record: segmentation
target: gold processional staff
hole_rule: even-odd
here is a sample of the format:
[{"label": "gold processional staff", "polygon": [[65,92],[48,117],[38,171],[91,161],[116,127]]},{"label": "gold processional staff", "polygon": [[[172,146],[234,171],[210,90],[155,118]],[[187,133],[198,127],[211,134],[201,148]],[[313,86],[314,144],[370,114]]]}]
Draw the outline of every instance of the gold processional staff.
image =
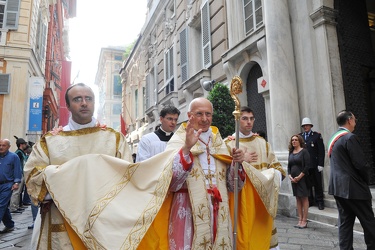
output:
[{"label": "gold processional staff", "polygon": [[[239,76],[236,76],[232,78],[232,79],[230,87],[230,92],[231,96],[235,103],[235,109],[232,114],[234,115],[235,119],[235,132],[236,142],[235,146],[237,150],[239,147],[239,121],[241,113],[240,112],[240,106],[241,108],[240,102],[237,96],[238,94],[242,93],[242,86],[243,82]],[[239,163],[237,162],[236,161],[235,165],[234,190],[234,220],[233,225],[234,223],[233,236],[233,249],[236,250],[237,234],[237,228],[238,206],[238,175]]]}]

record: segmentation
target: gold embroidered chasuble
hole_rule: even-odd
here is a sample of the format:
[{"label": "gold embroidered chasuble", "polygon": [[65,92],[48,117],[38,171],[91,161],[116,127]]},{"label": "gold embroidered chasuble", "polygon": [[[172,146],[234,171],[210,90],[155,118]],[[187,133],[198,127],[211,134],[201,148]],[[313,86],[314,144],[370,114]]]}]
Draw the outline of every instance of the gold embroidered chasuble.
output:
[{"label": "gold embroidered chasuble", "polygon": [[44,169],[49,165],[60,165],[78,156],[94,153],[99,154],[100,153],[117,157],[123,159],[129,160],[131,159],[129,147],[124,136],[120,133],[110,128],[93,127],[84,129],[69,131],[59,131],[57,135],[52,132],[48,132],[41,138],[39,142],[34,145],[32,153],[24,169],[26,181],[33,183],[28,190],[34,202],[43,200],[47,192],[46,188],[44,184],[43,175]]},{"label": "gold embroidered chasuble", "polygon": [[[119,133],[111,129],[95,128],[72,131],[60,132],[56,135],[48,133],[34,146],[33,151],[25,167],[25,174],[28,190],[33,200],[43,201],[48,191],[54,202],[42,220],[38,241],[31,247],[41,249],[73,249],[72,243],[75,249],[136,249],[159,210],[166,196],[171,178],[171,171],[164,166],[171,166],[168,162],[171,158],[164,155],[158,155],[140,164],[130,164],[131,157],[125,138]],[[161,162],[155,165],[154,161]]]},{"label": "gold embroidered chasuble", "polygon": [[[240,236],[238,238],[238,247],[241,249],[269,249],[278,244],[277,239],[276,229],[273,224],[273,219],[276,216],[278,204],[278,196],[281,183],[279,175],[275,173],[275,169],[279,170],[284,177],[285,171],[274,154],[268,142],[259,136],[251,136],[253,137],[239,139],[239,147],[246,152],[255,152],[259,155],[257,161],[250,164],[244,162],[243,167],[247,175],[247,181],[245,187],[240,191],[239,198],[242,204],[239,208],[239,214],[247,214],[247,221],[243,220],[239,221],[238,230]],[[230,149],[235,147],[235,140],[225,140],[228,147]]]},{"label": "gold embroidered chasuble", "polygon": [[[212,239],[213,232],[212,225],[212,206],[211,195],[208,194],[205,174],[199,160],[198,155],[206,153],[206,148],[201,146],[199,142],[190,150],[194,158],[194,165],[189,176],[186,181],[188,187],[188,191],[192,207],[192,211],[194,228],[194,233],[192,249],[232,249],[232,235],[230,214],[228,200],[228,193],[226,183],[226,178],[227,164],[219,159],[228,158],[229,152],[216,127],[211,127],[212,133],[211,145],[209,149],[215,160],[216,171],[215,172],[216,185],[220,192],[222,200],[219,204],[218,221],[216,237],[215,243]],[[179,150],[184,145],[186,134],[186,124],[182,124],[168,143],[166,150]]]}]

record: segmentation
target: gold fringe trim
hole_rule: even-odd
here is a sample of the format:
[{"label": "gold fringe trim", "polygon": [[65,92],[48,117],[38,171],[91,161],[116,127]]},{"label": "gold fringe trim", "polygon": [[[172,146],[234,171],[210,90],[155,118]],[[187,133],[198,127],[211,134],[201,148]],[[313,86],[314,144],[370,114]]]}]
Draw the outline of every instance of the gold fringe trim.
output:
[{"label": "gold fringe trim", "polygon": [[46,195],[47,195],[48,191],[44,181],[43,181],[42,185],[41,190],[38,196],[38,201],[43,202]]},{"label": "gold fringe trim", "polygon": [[51,224],[50,228],[51,232],[65,232],[66,230],[65,225],[63,224]]}]

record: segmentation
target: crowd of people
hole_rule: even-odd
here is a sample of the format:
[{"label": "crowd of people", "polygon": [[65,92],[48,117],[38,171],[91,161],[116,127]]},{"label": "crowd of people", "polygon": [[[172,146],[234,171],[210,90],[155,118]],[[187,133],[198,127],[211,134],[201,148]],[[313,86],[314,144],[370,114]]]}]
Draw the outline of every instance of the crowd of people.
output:
[{"label": "crowd of people", "polygon": [[[372,205],[372,196],[369,187],[370,166],[366,159],[358,138],[353,132],[357,123],[355,115],[351,111],[343,110],[337,114],[336,120],[339,127],[337,132],[333,134],[328,143],[327,149],[327,153],[330,163],[330,174],[329,179],[328,194],[333,196],[336,202],[338,213],[338,221],[339,245],[340,249],[353,249],[353,229],[356,217],[358,218],[364,230],[364,238],[368,249],[375,249],[375,220]],[[288,172],[289,178],[292,184],[293,194],[296,198],[299,221],[295,227],[303,229],[307,227],[308,222],[307,218],[309,206],[316,204],[320,211],[324,209],[322,181],[322,174],[324,163],[325,151],[322,137],[320,133],[310,130],[313,126],[310,119],[306,117],[302,121],[303,133],[293,135],[290,140],[289,147]]]},{"label": "crowd of people", "polygon": [[[27,207],[32,205],[27,190],[23,174],[24,166],[31,152],[32,146],[22,138],[19,138],[15,136],[16,140],[17,149],[14,153],[10,151],[11,145],[11,141],[8,139],[0,139],[0,165],[2,166],[0,169],[0,187],[1,191],[0,196],[1,196],[0,203],[0,216],[5,226],[0,232],[0,235],[14,230],[14,222],[12,218],[12,214],[21,214]],[[33,216],[36,216],[37,208],[35,205],[33,211]],[[30,224],[29,229],[33,229],[33,224]]]},{"label": "crowd of people", "polygon": [[[300,124],[304,131],[290,136],[287,171],[282,167],[265,136],[253,132],[255,113],[250,107],[241,107],[238,132],[226,138],[221,137],[219,129],[212,125],[213,105],[208,99],[201,97],[193,99],[188,108],[188,120],[177,127],[180,111],[174,106],[164,106],[160,112],[160,126],[153,132],[142,137],[139,143],[137,154],[132,154],[124,135],[99,123],[93,116],[95,105],[95,97],[91,88],[84,84],[80,83],[69,87],[65,94],[66,105],[71,113],[68,124],[48,132],[32,148],[23,138],[16,138],[17,149],[15,153],[9,151],[11,143],[8,139],[0,139],[0,164],[6,168],[0,168],[0,216],[5,226],[1,233],[5,233],[15,230],[11,213],[21,213],[25,206],[32,205],[33,223],[29,227],[33,232],[31,249],[89,249],[98,247],[106,249],[130,248],[149,249],[232,249],[235,244],[238,249],[279,249],[277,231],[274,222],[277,210],[279,192],[282,181],[288,176],[296,202],[298,221],[295,227],[301,229],[308,228],[308,206],[316,205],[320,210],[324,209],[322,172],[326,153],[321,134],[312,130],[313,125],[309,117],[305,117]],[[339,129],[329,141],[327,150],[331,168],[328,193],[335,198],[339,214],[339,239],[340,249],[352,249],[353,239],[352,234],[354,221],[357,216],[364,229],[365,241],[369,249],[375,249],[375,220],[371,205],[371,195],[368,185],[368,168],[356,135],[352,133],[356,124],[356,118],[351,111],[341,111],[337,117]],[[237,190],[238,198],[233,194]],[[111,231],[111,236],[104,234]]]}]

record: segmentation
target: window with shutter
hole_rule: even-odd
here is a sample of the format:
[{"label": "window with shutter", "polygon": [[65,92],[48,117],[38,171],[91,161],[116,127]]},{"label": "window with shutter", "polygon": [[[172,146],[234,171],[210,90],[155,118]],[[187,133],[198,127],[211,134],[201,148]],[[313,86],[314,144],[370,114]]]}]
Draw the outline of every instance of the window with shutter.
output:
[{"label": "window with shutter", "polygon": [[47,25],[45,25],[43,21],[42,13],[40,10],[38,20],[37,34],[36,39],[36,54],[39,60],[43,60],[45,58],[46,48],[47,30]]},{"label": "window with shutter", "polygon": [[165,54],[165,80],[166,78],[165,93],[166,95],[173,91],[174,91],[174,87],[173,62],[173,47],[171,47]]},{"label": "window with shutter", "polygon": [[184,82],[188,79],[188,45],[187,47],[188,41],[188,31],[186,27],[180,34],[180,51],[181,69],[181,81]]},{"label": "window with shutter", "polygon": [[10,90],[10,74],[0,74],[0,94],[9,94]]},{"label": "window with shutter", "polygon": [[209,5],[207,0],[202,6],[201,9],[201,18],[202,38],[203,58],[203,64],[206,69],[210,67],[212,63],[211,52],[211,36],[210,31],[211,33],[210,26],[210,22]]},{"label": "window with shutter", "polygon": [[7,0],[6,9],[4,19],[5,17],[5,26],[4,28],[15,30],[18,28],[19,13],[20,5],[20,0]]},{"label": "window with shutter", "polygon": [[152,79],[152,86],[151,84],[152,89],[151,89],[153,94],[152,97],[151,105],[152,103],[152,105],[156,105],[157,103],[157,95],[158,91],[157,87],[158,87],[157,85],[158,81],[157,83],[158,76],[157,71],[158,73],[157,69],[157,66],[154,66],[152,76],[153,74]]},{"label": "window with shutter", "polygon": [[144,86],[142,89],[143,99],[142,97],[143,107],[143,112],[141,113],[145,113],[146,107],[146,101],[145,97],[146,93],[146,89]]},{"label": "window with shutter", "polygon": [[5,45],[6,35],[7,29],[3,28],[5,27],[4,21],[5,22],[4,18],[5,12],[6,1],[2,1],[0,0],[0,45]]},{"label": "window with shutter", "polygon": [[173,49],[172,47],[169,51],[169,74],[168,79],[169,79],[173,77]]},{"label": "window with shutter", "polygon": [[165,72],[165,79],[167,83],[169,76],[169,49],[165,54],[165,68],[164,66]]},{"label": "window with shutter", "polygon": [[37,56],[39,57],[40,45],[40,40],[41,34],[40,36],[41,30],[41,14],[39,11],[38,21],[36,40],[36,48],[35,48]]},{"label": "window with shutter", "polygon": [[134,104],[135,111],[134,109],[135,113],[135,117],[138,117],[138,89],[135,89],[134,94],[134,103],[135,105]]},{"label": "window with shutter", "polygon": [[120,75],[113,75],[113,97],[121,97],[122,93],[122,86],[121,79]]},{"label": "window with shutter", "polygon": [[0,28],[4,28],[5,27],[4,23],[5,19],[4,21],[5,11],[6,1],[0,1]]},{"label": "window with shutter", "polygon": [[244,5],[244,11],[245,25],[245,29],[246,35],[248,35],[252,33],[256,30],[263,25],[263,21],[262,6],[261,0],[245,0],[243,1]]},{"label": "window with shutter", "polygon": [[152,75],[150,72],[146,77],[146,82],[145,97],[144,96],[145,102],[145,110],[149,109],[151,106],[150,94],[151,84],[151,79]]},{"label": "window with shutter", "polygon": [[41,38],[40,42],[41,40],[40,51],[40,58],[43,59],[45,58],[46,48],[47,31],[47,27],[43,22],[41,25]]}]

